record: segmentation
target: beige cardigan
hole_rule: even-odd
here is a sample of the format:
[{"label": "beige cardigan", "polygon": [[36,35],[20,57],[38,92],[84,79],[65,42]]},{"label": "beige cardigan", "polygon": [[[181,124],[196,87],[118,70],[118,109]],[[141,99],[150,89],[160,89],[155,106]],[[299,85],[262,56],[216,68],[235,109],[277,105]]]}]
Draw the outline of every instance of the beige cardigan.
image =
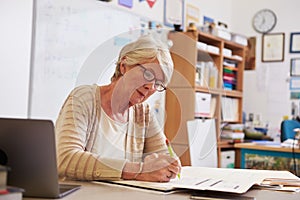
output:
[{"label": "beige cardigan", "polygon": [[[131,107],[129,110],[129,122],[120,126],[112,124],[105,124],[113,119],[103,119],[103,117],[108,117],[101,108],[100,87],[96,85],[86,86],[76,87],[68,96],[60,112],[55,126],[56,130],[58,167],[60,177],[84,180],[117,179],[121,177],[123,167],[127,161],[136,162],[142,162],[143,157],[150,153],[167,152],[163,130],[159,125],[149,110],[149,106],[145,103]],[[100,144],[107,141],[95,142],[107,135],[114,134],[125,130],[124,134],[119,134],[119,138],[123,145],[118,146],[124,152],[124,156],[116,158],[104,156],[103,147],[101,151]],[[123,126],[127,129],[119,130]]]}]

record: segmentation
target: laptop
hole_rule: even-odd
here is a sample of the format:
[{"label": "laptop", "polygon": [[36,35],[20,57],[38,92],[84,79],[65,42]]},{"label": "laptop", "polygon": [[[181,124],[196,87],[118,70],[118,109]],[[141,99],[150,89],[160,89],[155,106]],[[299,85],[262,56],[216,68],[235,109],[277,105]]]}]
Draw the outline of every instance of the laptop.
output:
[{"label": "laptop", "polygon": [[22,119],[4,118],[0,118],[0,164],[10,167],[10,171],[8,172],[7,185],[19,187],[25,190],[23,197],[61,198],[80,188],[80,185],[60,185],[58,176],[56,156],[56,149],[54,125],[52,121],[48,120]]}]

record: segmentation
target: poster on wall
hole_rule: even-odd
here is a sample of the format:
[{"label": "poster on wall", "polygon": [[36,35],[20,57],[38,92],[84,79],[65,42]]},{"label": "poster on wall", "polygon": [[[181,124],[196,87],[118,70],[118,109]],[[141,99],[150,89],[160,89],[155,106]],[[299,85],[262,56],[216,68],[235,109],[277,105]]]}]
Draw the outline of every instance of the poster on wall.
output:
[{"label": "poster on wall", "polygon": [[175,25],[173,24],[180,25],[182,26],[180,27],[184,27],[184,0],[164,0],[164,25],[169,27],[173,27]]},{"label": "poster on wall", "polygon": [[263,34],[262,39],[262,62],[279,62],[284,61],[284,44],[285,34],[283,33],[272,33],[270,34]]},{"label": "poster on wall", "polygon": [[300,58],[292,58],[290,62],[290,76],[300,76]]},{"label": "poster on wall", "polygon": [[294,32],[296,33],[291,33],[290,38],[290,53],[300,53],[300,32]]},{"label": "poster on wall", "polygon": [[133,4],[133,0],[120,0],[118,1],[119,5],[120,5],[130,8],[132,8]]},{"label": "poster on wall", "polygon": [[291,77],[290,80],[290,90],[300,90],[300,77]]},{"label": "poster on wall", "polygon": [[194,23],[195,25],[199,25],[199,24],[200,9],[199,8],[195,6],[190,4],[186,4],[186,19],[185,23],[187,27],[190,23]]},{"label": "poster on wall", "polygon": [[293,100],[299,100],[300,98],[300,92],[298,91],[294,91],[290,93],[290,99]]}]

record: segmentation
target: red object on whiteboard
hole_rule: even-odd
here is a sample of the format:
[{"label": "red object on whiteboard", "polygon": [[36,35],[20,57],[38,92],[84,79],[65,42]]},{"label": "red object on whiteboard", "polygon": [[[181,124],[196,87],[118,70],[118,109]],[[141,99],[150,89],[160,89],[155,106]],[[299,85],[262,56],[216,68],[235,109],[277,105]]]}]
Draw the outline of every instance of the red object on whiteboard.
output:
[{"label": "red object on whiteboard", "polygon": [[147,0],[147,2],[150,7],[151,8],[152,8],[156,1],[157,0]]}]

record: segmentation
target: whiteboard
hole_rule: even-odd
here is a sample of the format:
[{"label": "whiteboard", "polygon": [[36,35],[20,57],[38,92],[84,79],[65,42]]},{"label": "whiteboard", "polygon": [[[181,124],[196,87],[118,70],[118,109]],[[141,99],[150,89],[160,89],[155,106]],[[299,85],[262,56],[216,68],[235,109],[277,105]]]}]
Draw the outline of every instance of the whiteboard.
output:
[{"label": "whiteboard", "polygon": [[71,90],[77,85],[109,82],[110,77],[113,73],[114,67],[110,67],[115,64],[119,51],[122,46],[136,38],[142,31],[140,28],[143,23],[140,17],[125,11],[120,10],[100,1],[90,0],[36,0],[34,11],[34,25],[32,57],[31,63],[30,86],[28,108],[28,118],[43,118],[55,120],[64,101]]}]

